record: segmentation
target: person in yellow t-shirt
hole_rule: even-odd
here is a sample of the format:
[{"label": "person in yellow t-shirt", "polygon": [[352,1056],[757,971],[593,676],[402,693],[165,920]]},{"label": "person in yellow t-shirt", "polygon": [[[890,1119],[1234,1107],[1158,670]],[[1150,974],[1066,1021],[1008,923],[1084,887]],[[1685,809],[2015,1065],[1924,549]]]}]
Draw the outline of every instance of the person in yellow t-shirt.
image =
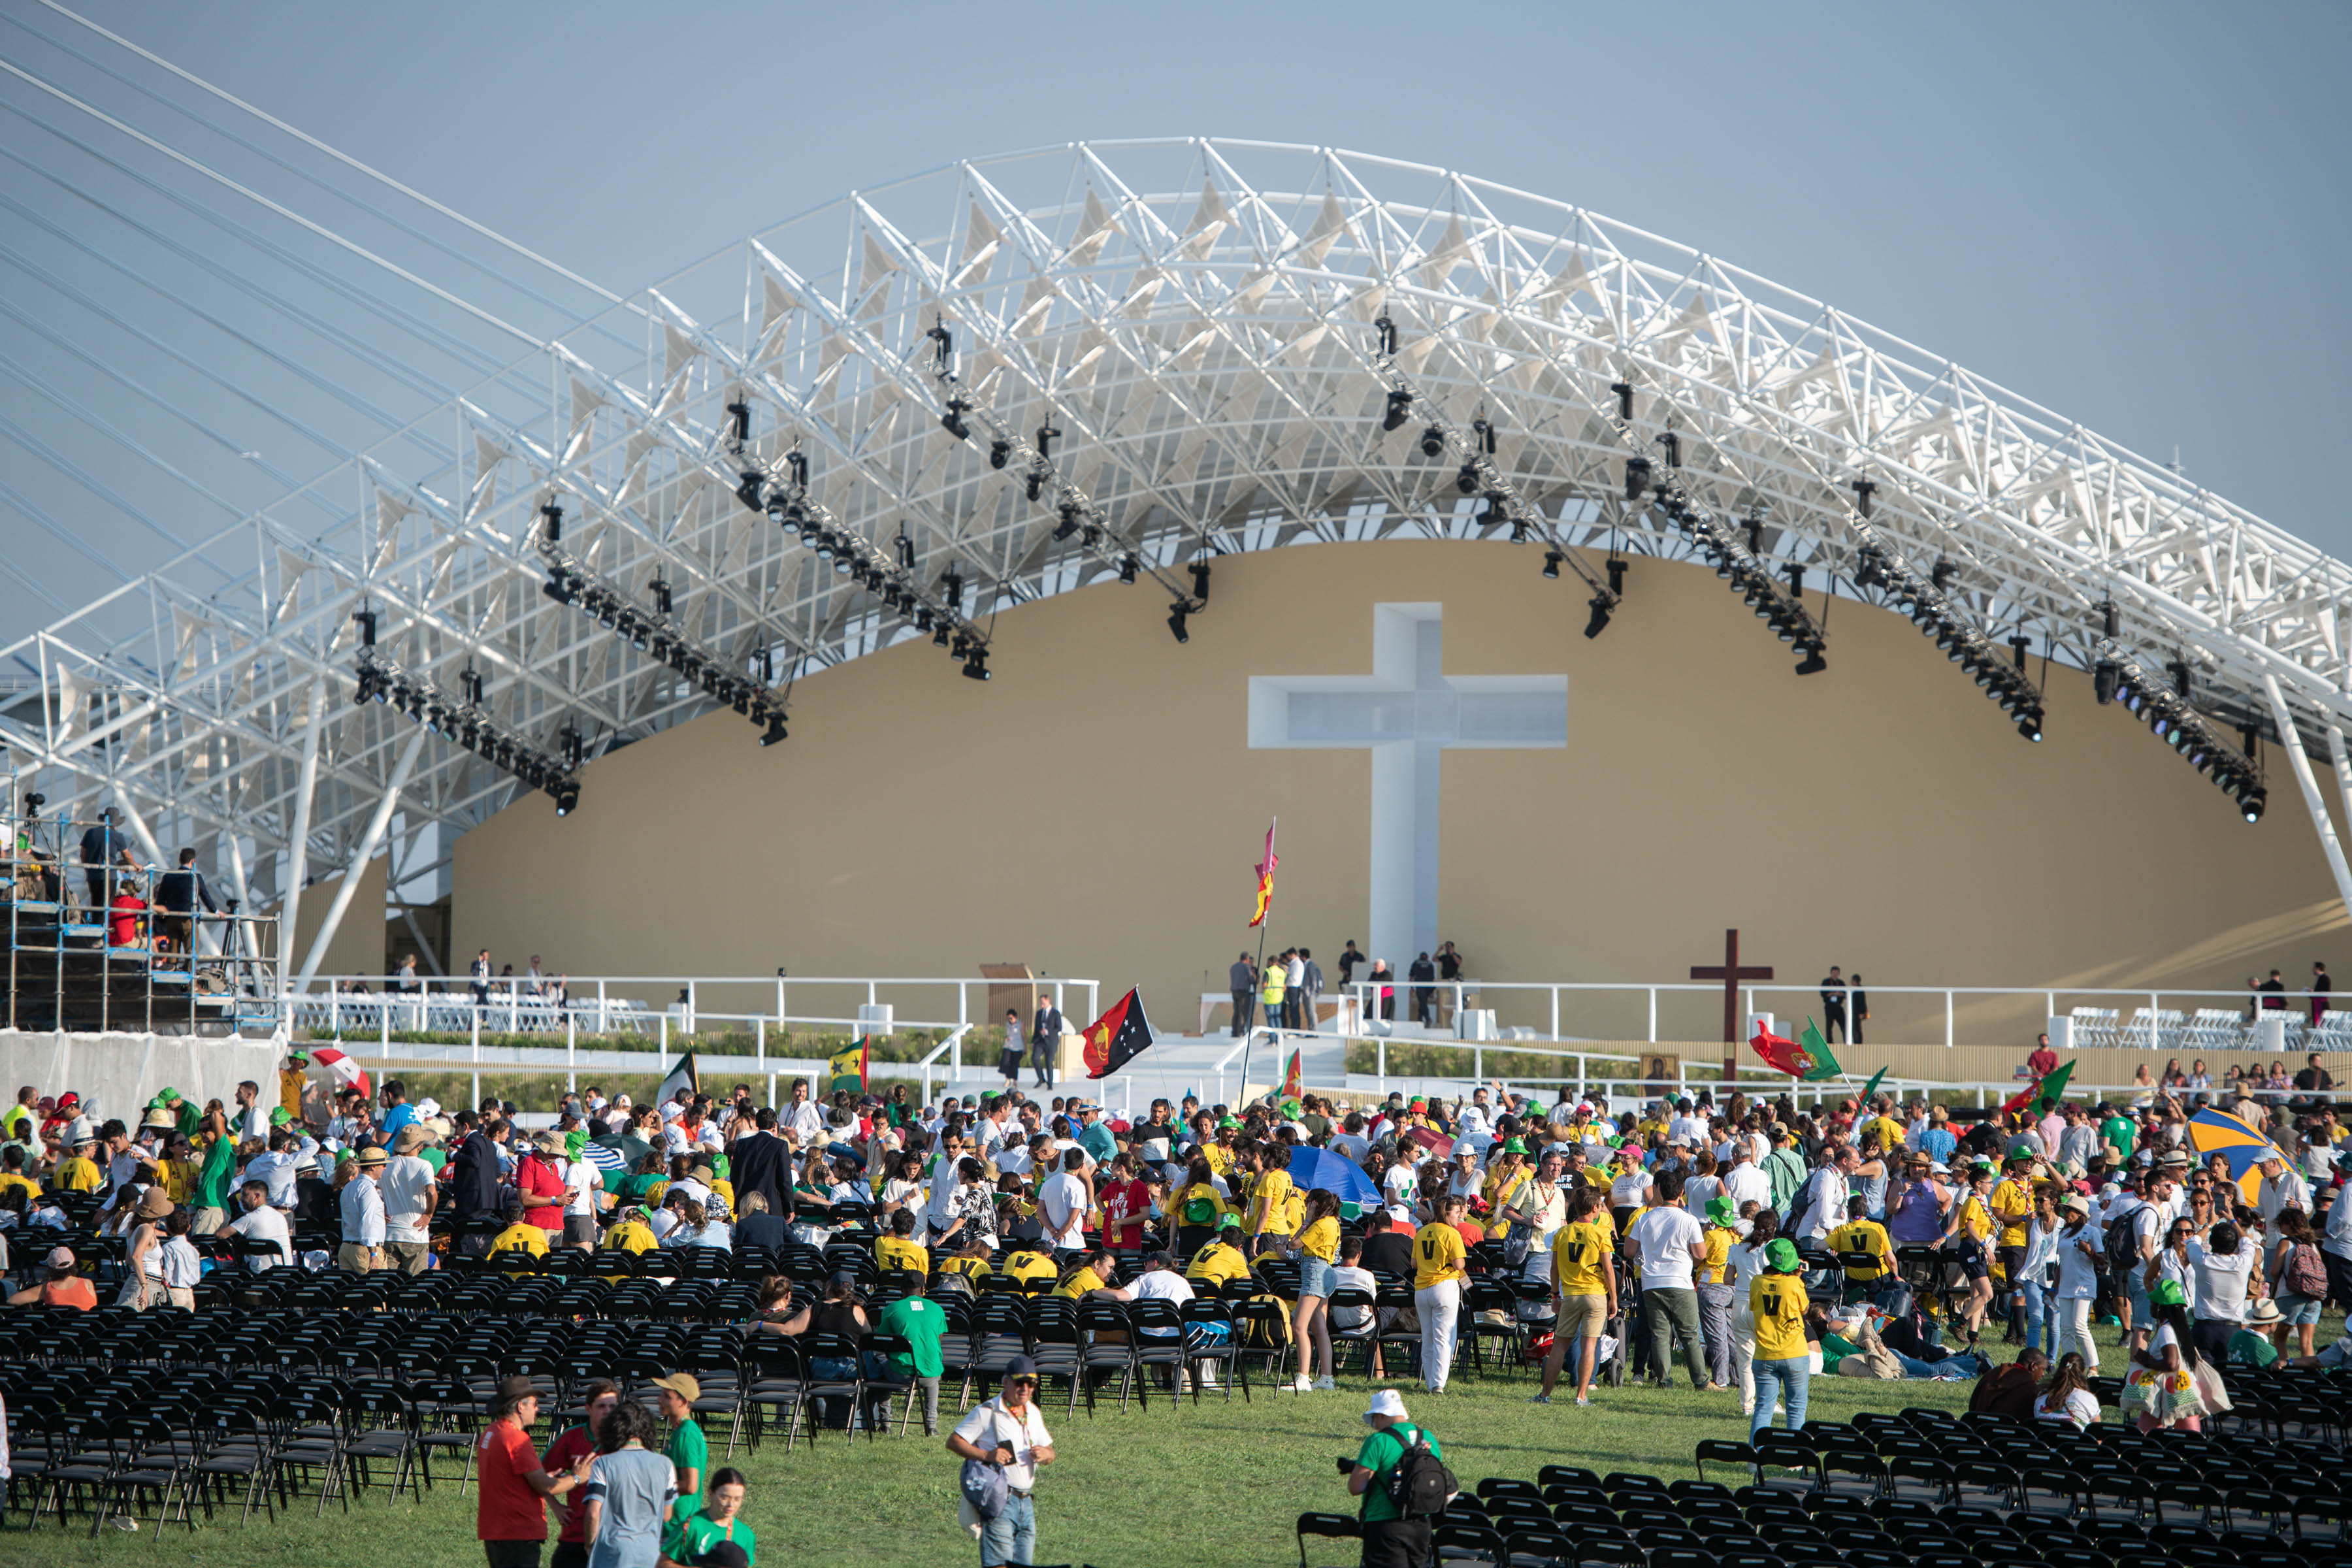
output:
[{"label": "person in yellow t-shirt", "polygon": [[915,1218],[913,1211],[902,1208],[890,1215],[890,1233],[877,1238],[874,1245],[877,1263],[883,1271],[908,1270],[928,1277],[930,1268],[929,1252],[922,1245],[911,1239]]},{"label": "person in yellow t-shirt", "polygon": [[[1301,1225],[1295,1233],[1295,1254],[1300,1268],[1299,1296],[1294,1311],[1293,1341],[1299,1348],[1298,1371],[1292,1386],[1297,1393],[1335,1389],[1328,1300],[1336,1286],[1335,1262],[1340,1240],[1339,1199],[1330,1190],[1317,1188],[1305,1194]],[[1313,1371],[1319,1364],[1319,1378]]]},{"label": "person in yellow t-shirt", "polygon": [[58,1191],[94,1192],[103,1184],[104,1174],[93,1157],[96,1144],[92,1141],[77,1146],[69,1157],[58,1163],[51,1173],[51,1183]]},{"label": "person in yellow t-shirt", "polygon": [[1598,1344],[1607,1322],[1618,1311],[1615,1272],[1611,1261],[1612,1239],[1604,1228],[1610,1221],[1601,1191],[1586,1186],[1573,1189],[1567,1197],[1567,1220],[1554,1237],[1552,1247],[1555,1306],[1554,1342],[1543,1367],[1541,1390],[1533,1402],[1548,1405],[1572,1344],[1579,1358],[1575,1401],[1586,1406],[1596,1369]]},{"label": "person in yellow t-shirt", "polygon": [[1231,1280],[1249,1277],[1249,1265],[1241,1249],[1243,1234],[1239,1221],[1228,1220],[1213,1242],[1201,1248],[1185,1272],[1186,1279],[1196,1285],[1206,1285],[1220,1290]]},{"label": "person in yellow t-shirt", "polygon": [[1770,1427],[1775,1405],[1785,1397],[1788,1426],[1792,1432],[1804,1425],[1811,1350],[1806,1321],[1810,1301],[1801,1276],[1802,1262],[1793,1243],[1784,1237],[1772,1240],[1766,1248],[1766,1268],[1749,1285],[1749,1308],[1754,1319],[1755,1346],[1751,1364],[1757,1396],[1751,1420],[1751,1439]]},{"label": "person in yellow t-shirt", "polygon": [[1199,1154],[1189,1163],[1187,1178],[1171,1191],[1164,1212],[1177,1243],[1173,1249],[1179,1257],[1189,1256],[1209,1242],[1234,1211],[1216,1184],[1212,1165],[1205,1154]]},{"label": "person in yellow t-shirt", "polygon": [[976,1237],[964,1245],[955,1255],[940,1260],[938,1267],[941,1275],[961,1275],[974,1282],[993,1273],[989,1245]]},{"label": "person in yellow t-shirt", "polygon": [[1458,1226],[1466,1216],[1467,1202],[1463,1194],[1447,1193],[1439,1201],[1437,1217],[1415,1233],[1415,1309],[1422,1329],[1423,1382],[1432,1393],[1443,1393],[1450,1373],[1463,1289],[1466,1281],[1466,1250]]},{"label": "person in yellow t-shirt", "polygon": [[1732,1343],[1734,1336],[1733,1320],[1736,1297],[1729,1250],[1744,1239],[1748,1229],[1738,1219],[1736,1199],[1720,1194],[1706,1202],[1702,1242],[1704,1252],[1694,1271],[1701,1332],[1709,1365],[1709,1389],[1716,1392],[1734,1385]]},{"label": "person in yellow t-shirt", "polygon": [[1076,1300],[1108,1287],[1114,1271],[1109,1253],[1104,1249],[1091,1248],[1081,1252],[1063,1274],[1053,1294],[1065,1299]]},{"label": "person in yellow t-shirt", "polygon": [[1003,1272],[1024,1285],[1036,1280],[1053,1280],[1058,1278],[1059,1270],[1048,1254],[1029,1247],[1009,1254],[1003,1264]]},{"label": "person in yellow t-shirt", "polygon": [[1253,1148],[1247,1159],[1255,1176],[1249,1205],[1250,1250],[1253,1257],[1272,1247],[1276,1240],[1288,1237],[1293,1231],[1288,1202],[1294,1186],[1286,1172],[1289,1154],[1286,1145],[1259,1144]]},{"label": "person in yellow t-shirt", "polygon": [[659,1243],[650,1226],[648,1211],[638,1207],[629,1211],[604,1233],[600,1244],[603,1247],[622,1250],[639,1255],[655,1249]]},{"label": "person in yellow t-shirt", "polygon": [[2031,1175],[2034,1162],[2032,1153],[2013,1148],[2007,1158],[2005,1173],[1994,1187],[1988,1205],[2000,1228],[1994,1247],[2002,1277],[2013,1284],[2021,1271],[2031,1220],[2034,1206]]},{"label": "person in yellow t-shirt", "polygon": [[1865,1138],[1875,1133],[1881,1152],[1900,1151],[1905,1147],[1905,1134],[1901,1125],[1889,1117],[1882,1107],[1871,1119],[1863,1123],[1858,1138]]},{"label": "person in yellow t-shirt", "polygon": [[545,1227],[526,1221],[520,1215],[519,1198],[509,1207],[505,1216],[509,1222],[493,1239],[488,1249],[489,1256],[494,1257],[511,1252],[524,1252],[536,1258],[544,1258],[549,1252]]},{"label": "person in yellow t-shirt", "polygon": [[1990,1203],[1994,1170],[1989,1163],[1979,1163],[1968,1173],[1966,1191],[1954,1205],[1940,1242],[1945,1262],[1959,1274],[1968,1292],[1959,1312],[1966,1331],[1968,1347],[1973,1349],[1986,1310],[1995,1296],[1984,1243],[1997,1226]]},{"label": "person in yellow t-shirt", "polygon": [[[1858,1194],[1849,1196],[1847,1222],[1829,1231],[1823,1246],[1843,1264],[1849,1300],[1875,1300],[1882,1282],[1891,1280],[1896,1273],[1892,1239],[1884,1226],[1866,1217],[1866,1198]],[[1866,1255],[1869,1260],[1864,1266],[1845,1259],[1847,1254]]]},{"label": "person in yellow t-shirt", "polygon": [[1526,1145],[1520,1138],[1514,1137],[1497,1145],[1493,1163],[1481,1184],[1481,1195],[1492,1218],[1489,1234],[1497,1238],[1507,1238],[1511,1227],[1508,1205],[1527,1187],[1532,1173],[1526,1161]]},{"label": "person in yellow t-shirt", "polygon": [[[23,1191],[28,1207],[32,1199],[41,1193],[40,1184],[24,1173],[24,1151],[11,1148],[6,1154],[7,1164],[0,1172],[0,1195],[16,1189]],[[184,1201],[175,1196],[175,1201]]]}]

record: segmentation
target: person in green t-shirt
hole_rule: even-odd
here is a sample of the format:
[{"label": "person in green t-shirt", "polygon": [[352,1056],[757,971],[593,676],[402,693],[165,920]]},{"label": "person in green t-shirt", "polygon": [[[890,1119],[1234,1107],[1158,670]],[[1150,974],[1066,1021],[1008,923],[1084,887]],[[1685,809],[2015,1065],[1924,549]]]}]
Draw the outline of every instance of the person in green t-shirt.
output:
[{"label": "person in green t-shirt", "polygon": [[709,1469],[708,1439],[693,1418],[693,1403],[702,1397],[698,1381],[689,1373],[677,1373],[652,1380],[652,1385],[659,1391],[660,1415],[674,1425],[673,1436],[663,1451],[676,1468],[677,1500],[663,1534],[662,1552],[675,1560],[682,1556],[685,1527],[700,1510],[702,1490]]},{"label": "person in green t-shirt", "polygon": [[225,1112],[215,1109],[205,1117],[199,1130],[212,1138],[203,1156],[192,1196],[194,1214],[190,1234],[201,1236],[217,1233],[230,1218],[230,1190],[235,1181],[236,1144],[229,1133]]},{"label": "person in green t-shirt", "polygon": [[[949,1326],[944,1310],[926,1298],[926,1283],[922,1275],[908,1272],[908,1293],[890,1304],[881,1314],[877,1324],[877,1334],[899,1336],[907,1342],[910,1353],[889,1356],[894,1375],[917,1381],[922,1391],[925,1436],[937,1436],[940,1381],[944,1368],[940,1344]],[[887,1403],[879,1417],[886,1427],[890,1418]]]},{"label": "person in green t-shirt", "polygon": [[2121,1162],[2127,1162],[2133,1153],[2137,1138],[2137,1125],[2131,1118],[2118,1110],[2111,1114],[2100,1124],[2100,1135],[2104,1144],[2112,1144],[2117,1150]]},{"label": "person in green t-shirt", "polygon": [[1360,1516],[1364,1543],[1363,1561],[1368,1564],[1419,1564],[1431,1556],[1432,1521],[1427,1519],[1404,1519],[1386,1493],[1387,1479],[1417,1436],[1425,1439],[1433,1457],[1444,1458],[1438,1441],[1411,1424],[1402,1396],[1393,1388],[1377,1391],[1363,1419],[1372,1429],[1347,1470],[1349,1490],[1362,1499]]},{"label": "person in green t-shirt", "polygon": [[701,1562],[711,1548],[723,1542],[731,1542],[742,1551],[747,1565],[757,1563],[753,1531],[740,1518],[747,1489],[744,1475],[734,1468],[723,1467],[712,1472],[703,1495],[702,1510],[686,1523],[683,1532],[683,1561]]}]

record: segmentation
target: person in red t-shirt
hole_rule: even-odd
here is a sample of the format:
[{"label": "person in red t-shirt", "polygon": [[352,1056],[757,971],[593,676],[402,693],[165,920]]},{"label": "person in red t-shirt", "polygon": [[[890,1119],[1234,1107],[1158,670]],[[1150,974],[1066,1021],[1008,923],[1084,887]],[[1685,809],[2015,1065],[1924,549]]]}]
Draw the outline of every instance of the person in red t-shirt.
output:
[{"label": "person in red t-shirt", "polygon": [[[594,1433],[619,1402],[619,1388],[612,1382],[599,1379],[588,1383],[583,1391],[586,1422],[562,1434],[542,1456],[541,1468],[550,1474],[559,1474],[585,1461],[591,1463],[598,1451]],[[560,1504],[561,1528],[550,1568],[585,1568],[587,1562],[584,1510],[576,1504]]]},{"label": "person in red t-shirt", "polygon": [[2028,1056],[2027,1066],[2029,1075],[2038,1079],[2056,1071],[2060,1060],[2055,1052],[2051,1048],[2047,1033],[2038,1037],[2036,1049]]},{"label": "person in red t-shirt", "polygon": [[504,1378],[497,1387],[494,1420],[483,1431],[478,1446],[478,1537],[483,1543],[488,1568],[538,1568],[546,1533],[543,1500],[560,1499],[585,1481],[593,1456],[561,1476],[551,1478],[542,1465],[526,1430],[537,1418],[540,1403],[528,1376]]},{"label": "person in red t-shirt", "polygon": [[144,941],[142,915],[150,906],[135,893],[125,889],[111,900],[109,942],[113,948],[141,946]]},{"label": "person in red t-shirt", "polygon": [[1104,1245],[1115,1251],[1139,1251],[1143,1245],[1143,1226],[1151,1210],[1148,1187],[1136,1174],[1133,1155],[1123,1152],[1112,1162],[1110,1180],[1103,1184],[1097,1194],[1103,1215],[1101,1234]]},{"label": "person in red t-shirt", "polygon": [[518,1162],[514,1174],[514,1187],[523,1194],[525,1221],[551,1233],[561,1233],[564,1227],[563,1212],[567,1195],[562,1163],[566,1152],[566,1139],[552,1131],[541,1131],[533,1137],[531,1150]]}]

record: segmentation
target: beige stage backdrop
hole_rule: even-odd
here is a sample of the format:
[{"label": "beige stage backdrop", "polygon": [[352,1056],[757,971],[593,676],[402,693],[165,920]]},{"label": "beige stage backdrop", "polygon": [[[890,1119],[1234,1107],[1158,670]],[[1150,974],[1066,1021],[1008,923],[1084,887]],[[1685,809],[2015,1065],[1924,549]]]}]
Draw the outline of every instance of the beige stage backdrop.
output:
[{"label": "beige stage backdrop", "polygon": [[[925,640],[803,679],[793,692],[790,741],[765,751],[734,713],[709,716],[590,765],[579,810],[560,821],[544,796],[523,800],[456,845],[454,949],[575,973],[950,974],[1006,960],[1142,990],[1165,1026],[1186,1028],[1244,947],[1254,864],[1269,816],[1282,818],[1272,943],[1308,943],[1329,973],[1345,940],[1367,938],[1370,763],[1364,750],[1252,750],[1246,719],[1251,676],[1369,674],[1376,604],[1441,603],[1447,674],[1567,677],[1566,748],[1445,752],[1437,923],[1489,980],[1668,981],[1720,958],[1724,928],[1743,930],[1746,959],[1807,984],[1838,963],[1873,987],[1874,1042],[1943,1042],[1944,1001],[1896,997],[1895,984],[2242,987],[2250,971],[2352,958],[2346,921],[2292,774],[2273,757],[2269,816],[2257,826],[2123,709],[2095,705],[2087,675],[2051,672],[2046,741],[2032,745],[1905,618],[1841,600],[1828,612],[1829,670],[1801,679],[1784,646],[1705,567],[1635,560],[1613,625],[1587,641],[1583,590],[1539,576],[1540,552],[1503,543],[1403,542],[1298,547],[1218,562],[1212,605],[1176,646],[1156,591],[1108,583],[1020,608],[998,619],[991,682],[974,683]],[[1632,994],[1571,1007],[1563,1028],[1601,1040],[1643,1037],[1647,1005]],[[2014,1042],[2040,1008],[1962,1003],[1961,1041]],[[1720,1031],[1719,995],[1667,1000],[1658,1037],[1709,1040]],[[1545,1022],[1545,1007],[1486,993],[1504,1024]],[[1783,1019],[1802,1015],[1803,995],[1762,998]]]}]

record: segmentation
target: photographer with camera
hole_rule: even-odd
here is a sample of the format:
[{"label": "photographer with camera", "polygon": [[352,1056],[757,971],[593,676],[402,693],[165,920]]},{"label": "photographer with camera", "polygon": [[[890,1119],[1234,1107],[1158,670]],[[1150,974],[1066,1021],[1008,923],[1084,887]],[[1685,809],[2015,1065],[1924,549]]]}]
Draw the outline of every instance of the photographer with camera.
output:
[{"label": "photographer with camera", "polygon": [[1377,1391],[1362,1420],[1372,1429],[1354,1458],[1341,1457],[1337,1463],[1351,1494],[1362,1498],[1360,1516],[1363,1568],[1419,1568],[1431,1558],[1433,1522],[1457,1490],[1453,1475],[1444,1468],[1439,1444],[1420,1428],[1412,1425],[1401,1395],[1391,1388]]}]

